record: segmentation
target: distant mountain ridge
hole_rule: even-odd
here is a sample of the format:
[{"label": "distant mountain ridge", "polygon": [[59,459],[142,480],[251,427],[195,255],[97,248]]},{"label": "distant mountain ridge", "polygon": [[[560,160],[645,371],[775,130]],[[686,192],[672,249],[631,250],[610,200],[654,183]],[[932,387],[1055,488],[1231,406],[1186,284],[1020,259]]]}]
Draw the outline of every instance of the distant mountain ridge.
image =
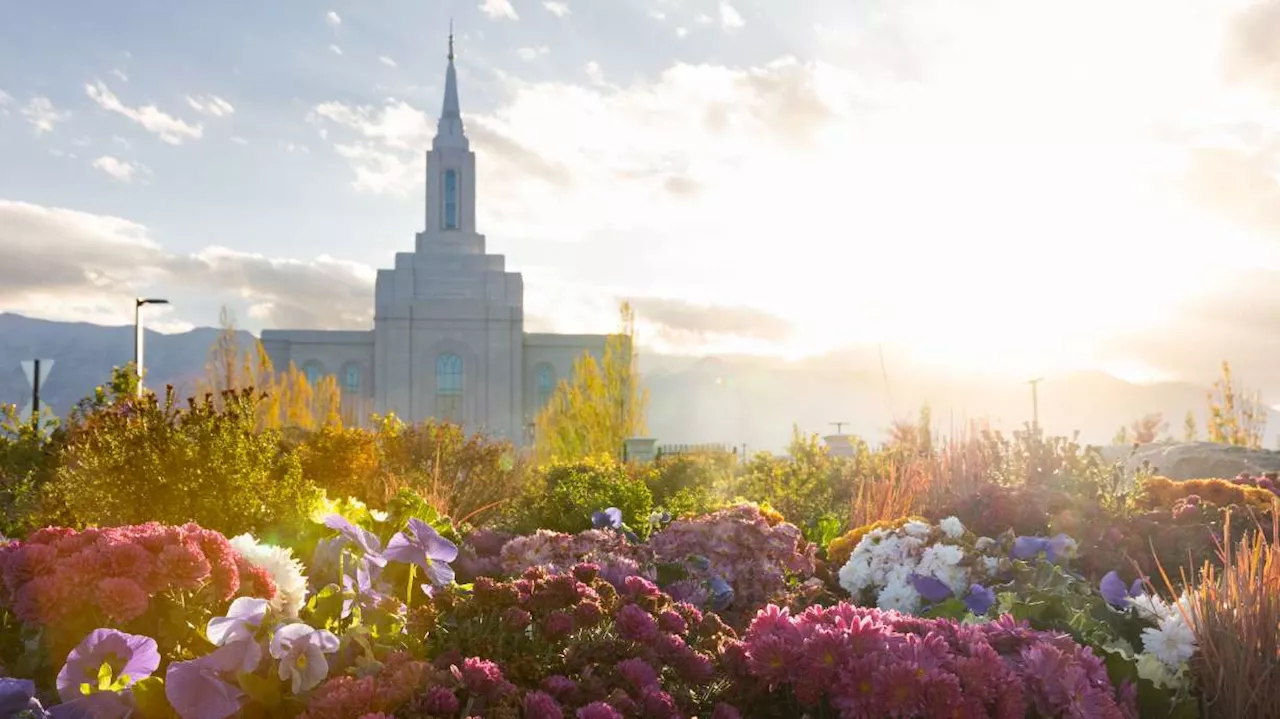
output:
[{"label": "distant mountain ridge", "polygon": [[[1031,420],[1030,392],[1025,382],[947,378],[898,364],[888,366],[888,380],[866,352],[856,351],[792,362],[760,357],[687,357],[640,352],[640,367],[650,395],[649,430],[660,444],[716,442],[758,450],[780,450],[789,440],[793,424],[805,432],[834,433],[833,422],[845,422],[844,431],[879,440],[894,418],[914,420],[922,403],[929,402],[935,427],[945,435],[971,419],[987,418],[993,428],[1010,431]],[[56,361],[42,392],[42,401],[61,415],[108,378],[112,367],[126,364],[133,359],[133,327],[42,320],[0,312],[0,404],[28,404],[31,390],[20,368],[21,361],[38,357]],[[1184,413],[1194,410],[1203,435],[1207,388],[1188,383],[1133,384],[1101,372],[1080,372],[1047,379],[1039,388],[1040,421],[1047,433],[1068,435],[1078,430],[1082,441],[1107,445],[1117,429],[1150,412],[1162,412],[1173,437],[1181,439]],[[146,362],[150,387],[172,384],[185,394],[194,390],[219,332],[217,328],[199,328],[179,334],[146,333]],[[1278,427],[1272,412],[1267,445]],[[239,338],[248,347],[254,336],[242,331]]]}]

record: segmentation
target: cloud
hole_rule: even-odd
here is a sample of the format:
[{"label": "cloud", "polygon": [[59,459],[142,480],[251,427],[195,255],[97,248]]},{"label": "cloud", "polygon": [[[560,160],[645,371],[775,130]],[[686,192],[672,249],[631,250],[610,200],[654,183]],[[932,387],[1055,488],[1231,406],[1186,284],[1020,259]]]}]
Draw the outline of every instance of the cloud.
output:
[{"label": "cloud", "polygon": [[548,55],[551,49],[547,46],[543,45],[534,47],[524,47],[517,49],[517,55],[523,60],[527,62],[533,61],[540,57]]},{"label": "cloud", "polygon": [[491,19],[496,20],[518,20],[519,16],[512,4],[509,0],[483,0],[479,7],[481,11]]},{"label": "cloud", "polygon": [[270,327],[329,328],[367,328],[371,319],[374,272],[370,267],[322,256],[310,261],[279,259],[212,246],[190,254],[169,253],[154,240],[144,225],[120,218],[0,199],[0,308],[40,317],[108,322],[131,321],[131,306],[121,300],[145,291],[166,291],[193,288],[207,294],[237,297],[250,303],[252,315]]},{"label": "cloud", "polygon": [[589,80],[594,84],[599,85],[604,84],[604,77],[602,69],[599,63],[593,60],[588,62],[585,67],[585,71]]},{"label": "cloud", "polygon": [[116,158],[112,156],[104,155],[93,161],[92,166],[104,172],[119,181],[127,183],[132,181],[136,175],[145,172],[146,168],[138,164]]},{"label": "cloud", "polygon": [[1185,182],[1185,186],[1190,196],[1239,225],[1255,230],[1280,242],[1280,139],[1278,135],[1274,149],[1221,146],[1198,147],[1190,150]]},{"label": "cloud", "polygon": [[12,96],[0,89],[0,105],[4,105],[9,104],[12,100]]},{"label": "cloud", "polygon": [[384,55],[378,58],[381,63],[389,67],[396,68],[397,64],[394,59]]},{"label": "cloud", "polygon": [[342,18],[333,10],[327,12],[325,17],[326,23],[333,28],[338,28],[342,23]]},{"label": "cloud", "polygon": [[189,95],[185,97],[186,102],[194,109],[203,114],[213,117],[223,117],[235,113],[234,107],[226,100],[215,95],[208,94],[194,97]]},{"label": "cloud", "polygon": [[202,137],[203,129],[201,124],[192,125],[165,113],[153,105],[149,105],[133,108],[124,104],[100,81],[92,85],[85,85],[87,95],[104,109],[121,115],[135,122],[168,144],[179,145],[188,140],[198,139]]},{"label": "cloud", "polygon": [[1280,0],[1262,0],[1245,7],[1229,24],[1225,53],[1225,69],[1229,79],[1239,82],[1251,83],[1280,96],[1280,47],[1275,41],[1280,32]]},{"label": "cloud", "polygon": [[732,5],[728,0],[720,0],[718,9],[720,24],[723,30],[729,31],[739,29],[745,26],[745,22],[742,16]]},{"label": "cloud", "polygon": [[52,132],[56,123],[65,121],[69,117],[69,113],[57,110],[47,97],[39,96],[31,99],[23,109],[21,113],[35,129],[36,136],[49,132]]},{"label": "cloud", "polygon": [[243,146],[248,144],[248,142],[245,138],[238,136],[234,136],[229,139],[232,143]]},{"label": "cloud", "polygon": [[340,56],[343,55],[343,51],[338,45],[334,44],[329,44],[328,49],[333,53]]},{"label": "cloud", "polygon": [[123,82],[128,82],[128,77],[126,73],[120,69],[116,68],[111,71],[111,74]]},{"label": "cloud", "polygon": [[675,29],[675,33],[679,38],[683,38],[687,36],[688,32],[687,28],[683,27],[684,26],[680,26]]},{"label": "cloud", "polygon": [[790,336],[793,329],[790,322],[769,312],[745,306],[729,306],[705,305],[672,298],[640,297],[628,299],[637,314],[637,320],[662,328],[666,332],[676,335],[688,335],[701,340],[717,335],[756,339],[783,344]]},{"label": "cloud", "polygon": [[543,1],[543,7],[550,13],[558,17],[564,17],[572,13],[570,7],[566,2],[559,2],[552,0]]}]

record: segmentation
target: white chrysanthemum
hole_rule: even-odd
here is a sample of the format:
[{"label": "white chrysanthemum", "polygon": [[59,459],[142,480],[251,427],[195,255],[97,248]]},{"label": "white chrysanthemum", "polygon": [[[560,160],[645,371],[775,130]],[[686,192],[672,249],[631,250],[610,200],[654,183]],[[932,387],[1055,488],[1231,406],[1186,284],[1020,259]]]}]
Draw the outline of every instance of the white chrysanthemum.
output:
[{"label": "white chrysanthemum", "polygon": [[987,577],[995,577],[999,572],[1000,559],[996,557],[982,557],[982,567]]},{"label": "white chrysanthemum", "polygon": [[229,540],[231,546],[251,564],[263,568],[277,586],[277,594],[270,602],[271,608],[289,618],[296,618],[301,608],[305,605],[307,582],[303,565],[294,557],[290,549],[259,543],[251,534],[243,534]]},{"label": "white chrysanthemum", "polygon": [[946,537],[953,539],[958,539],[966,532],[965,528],[959,519],[953,515],[944,519],[939,522],[939,528]]},{"label": "white chrysanthemum", "polygon": [[902,528],[909,537],[923,538],[928,537],[932,527],[927,523],[917,520],[912,520],[905,523]]},{"label": "white chrysanthemum", "polygon": [[878,607],[885,610],[896,610],[901,612],[914,614],[920,610],[921,598],[918,592],[906,582],[896,582],[886,586],[879,595],[877,603]]},{"label": "white chrysanthemum", "polygon": [[920,560],[921,566],[937,567],[941,568],[959,565],[964,559],[963,549],[954,545],[944,544],[935,544],[925,549]]},{"label": "white chrysanthemum", "polygon": [[871,568],[868,562],[852,556],[840,570],[838,575],[840,584],[851,596],[856,596],[872,584]]},{"label": "white chrysanthemum", "polygon": [[1155,656],[1172,670],[1176,670],[1192,657],[1197,648],[1194,634],[1181,616],[1161,618],[1158,627],[1143,629],[1142,638],[1144,651]]},{"label": "white chrysanthemum", "polygon": [[1140,617],[1150,621],[1157,622],[1170,614],[1170,606],[1160,596],[1145,593],[1135,597],[1129,598],[1129,602],[1137,611]]}]

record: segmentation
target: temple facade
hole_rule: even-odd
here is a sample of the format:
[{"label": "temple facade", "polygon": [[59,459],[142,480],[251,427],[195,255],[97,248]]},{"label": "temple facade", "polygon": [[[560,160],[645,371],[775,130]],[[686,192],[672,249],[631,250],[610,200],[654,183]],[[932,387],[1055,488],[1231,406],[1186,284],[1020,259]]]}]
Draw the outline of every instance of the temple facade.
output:
[{"label": "temple facade", "polygon": [[507,270],[503,256],[486,253],[485,237],[476,230],[476,157],[470,148],[461,114],[451,37],[443,105],[432,147],[426,154],[426,206],[424,231],[416,235],[414,251],[396,253],[394,267],[377,271],[373,329],[352,331],[300,330],[263,330],[261,342],[277,369],[293,363],[313,381],[334,374],[347,406],[363,409],[355,414],[390,413],[413,423],[430,418],[462,424],[468,431],[482,431],[522,444],[529,442],[532,419],[551,396],[560,379],[569,377],[575,361],[586,351],[601,359],[608,336],[525,333],[523,321],[523,282],[520,273]]}]

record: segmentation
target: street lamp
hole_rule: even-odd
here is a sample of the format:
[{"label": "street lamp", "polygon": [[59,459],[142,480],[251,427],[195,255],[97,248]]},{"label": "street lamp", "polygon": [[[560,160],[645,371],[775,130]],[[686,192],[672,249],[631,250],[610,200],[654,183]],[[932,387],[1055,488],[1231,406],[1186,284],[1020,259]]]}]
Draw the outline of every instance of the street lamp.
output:
[{"label": "street lamp", "polygon": [[1037,389],[1040,382],[1044,381],[1044,376],[1030,380],[1027,382],[1031,387],[1033,411],[1033,421],[1032,426],[1038,435],[1039,430],[1038,415],[1038,398]]},{"label": "street lamp", "polygon": [[141,309],[143,305],[156,304],[169,304],[168,299],[158,298],[135,298],[135,304],[134,347],[135,351],[134,363],[137,380],[137,396],[141,397],[143,393],[143,342],[144,334],[141,319]]}]

